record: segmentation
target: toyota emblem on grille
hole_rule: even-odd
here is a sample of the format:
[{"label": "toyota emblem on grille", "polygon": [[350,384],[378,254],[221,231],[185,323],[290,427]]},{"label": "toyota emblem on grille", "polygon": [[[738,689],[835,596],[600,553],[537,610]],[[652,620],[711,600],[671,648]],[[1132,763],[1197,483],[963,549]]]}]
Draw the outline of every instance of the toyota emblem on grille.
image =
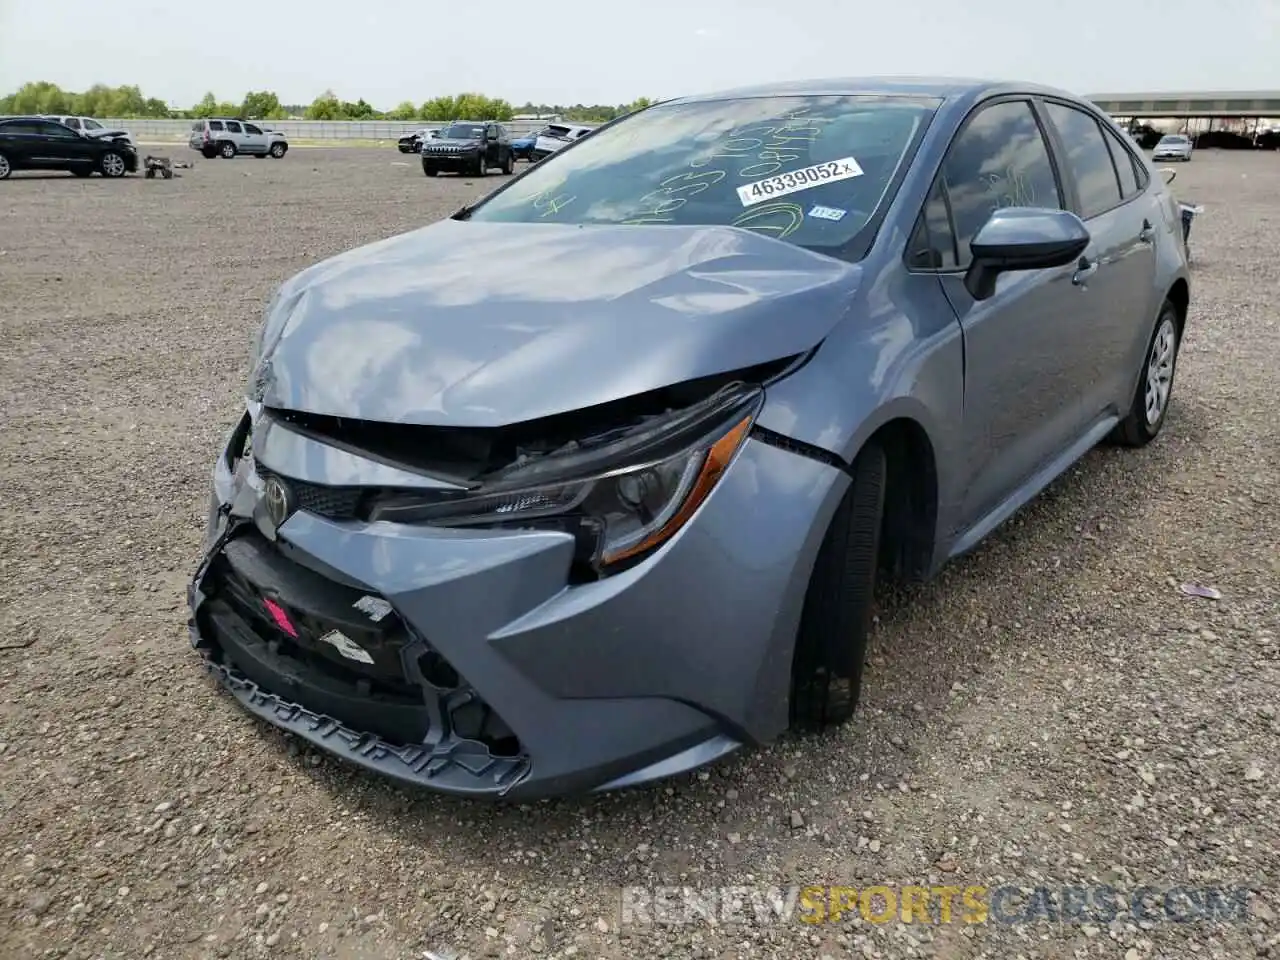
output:
[{"label": "toyota emblem on grille", "polygon": [[294,508],[292,491],[279,479],[273,476],[267,479],[264,485],[263,498],[267,517],[273,526],[278,528],[287,520]]}]

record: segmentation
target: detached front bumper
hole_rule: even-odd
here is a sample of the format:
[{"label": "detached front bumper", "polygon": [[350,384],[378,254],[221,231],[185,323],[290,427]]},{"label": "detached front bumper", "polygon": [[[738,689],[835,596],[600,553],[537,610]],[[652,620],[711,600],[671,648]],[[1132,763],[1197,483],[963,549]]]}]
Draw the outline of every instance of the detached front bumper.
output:
[{"label": "detached front bumper", "polygon": [[[245,709],[325,750],[384,775],[447,793],[519,799],[624,787],[692,769],[750,743],[767,742],[786,728],[791,653],[808,575],[825,527],[848,482],[845,473],[752,438],[746,444],[692,520],[655,554],[634,568],[593,583],[569,585],[573,538],[551,531],[462,530],[336,520],[300,508],[279,529],[273,544],[252,520],[255,474],[236,482],[222,458],[215,471],[209,550],[189,590],[191,640],[212,673]],[[337,630],[371,661],[352,661],[328,635]],[[375,622],[365,610],[386,611]],[[320,460],[303,456],[293,466]]]}]

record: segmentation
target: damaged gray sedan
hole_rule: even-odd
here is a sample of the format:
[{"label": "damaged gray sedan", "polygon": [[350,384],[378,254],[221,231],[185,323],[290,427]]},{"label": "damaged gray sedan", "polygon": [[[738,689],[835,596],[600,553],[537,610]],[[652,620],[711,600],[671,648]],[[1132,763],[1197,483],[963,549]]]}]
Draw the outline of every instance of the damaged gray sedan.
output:
[{"label": "damaged gray sedan", "polygon": [[624,787],[688,770],[797,726],[836,725],[855,711],[877,582],[926,578],[979,541],[1104,437],[1137,447],[1157,436],[1165,418],[1190,297],[1178,210],[1161,180],[1104,115],[1069,94],[1040,87],[940,81],[828,81],[754,89],[664,102],[595,131],[448,220],[326,260],[286,282],[269,305],[255,346],[245,411],[216,460],[205,553],[189,590],[192,641],[210,670],[247,710],[315,745],[392,778],[456,794],[521,798]]}]

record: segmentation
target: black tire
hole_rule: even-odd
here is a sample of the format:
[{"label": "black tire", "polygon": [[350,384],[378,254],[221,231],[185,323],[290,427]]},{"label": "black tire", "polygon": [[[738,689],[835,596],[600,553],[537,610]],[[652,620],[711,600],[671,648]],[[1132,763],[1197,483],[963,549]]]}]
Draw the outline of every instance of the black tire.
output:
[{"label": "black tire", "polygon": [[501,168],[504,175],[510,176],[514,170],[514,156],[509,152],[506,156]]},{"label": "black tire", "polygon": [[125,160],[120,154],[113,151],[108,151],[102,155],[99,161],[99,172],[106,178],[119,178],[124,176],[127,171]]},{"label": "black tire", "polygon": [[162,169],[162,179],[172,179],[173,175],[173,171],[169,168]]},{"label": "black tire", "polygon": [[2,152],[0,152],[0,180],[8,179],[12,171],[12,166],[7,156]]},{"label": "black tire", "polygon": [[[144,179],[154,179],[155,175],[155,170],[151,168],[147,168],[144,174]],[[79,175],[83,175],[79,171],[75,171]]]},{"label": "black tire", "polygon": [[423,164],[423,172],[426,177],[437,177],[439,172],[437,168]]},{"label": "black tire", "polygon": [[[1183,323],[1177,306],[1171,300],[1165,300],[1144,353],[1137,384],[1129,412],[1111,434],[1111,441],[1130,447],[1141,447],[1151,442],[1160,432],[1166,419],[1175,378]],[[1156,408],[1154,418],[1149,411],[1152,407]],[[1163,398],[1158,389],[1163,382]],[[1155,396],[1154,402],[1149,395],[1152,391]]]},{"label": "black tire", "polygon": [[273,159],[282,159],[288,150],[287,144],[277,142],[271,145],[268,152]]},{"label": "black tire", "polygon": [[790,709],[792,725],[804,728],[821,728],[843,723],[853,717],[859,698],[864,664],[872,621],[884,510],[887,463],[884,451],[873,440],[859,454],[852,467],[852,481],[831,522],[818,553],[805,598],[792,666]]},{"label": "black tire", "polygon": [[201,149],[201,155],[206,159],[215,159],[218,155],[217,149],[213,147],[207,147]]},{"label": "black tire", "polygon": [[488,167],[486,159],[482,154],[477,161],[473,172],[475,177],[486,177],[488,172]]},{"label": "black tire", "polygon": [[237,153],[237,147],[232,143],[227,141],[220,144],[218,148],[219,155],[224,159],[230,159],[235,157]]}]

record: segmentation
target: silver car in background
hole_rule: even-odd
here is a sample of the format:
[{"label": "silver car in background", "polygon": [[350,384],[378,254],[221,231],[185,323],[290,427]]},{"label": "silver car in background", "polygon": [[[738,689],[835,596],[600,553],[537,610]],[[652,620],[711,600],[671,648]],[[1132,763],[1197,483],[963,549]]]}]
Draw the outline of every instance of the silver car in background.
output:
[{"label": "silver car in background", "polygon": [[1193,144],[1191,138],[1185,135],[1176,134],[1163,136],[1153,150],[1152,158],[1154,161],[1171,160],[1190,161],[1193,150]]}]

